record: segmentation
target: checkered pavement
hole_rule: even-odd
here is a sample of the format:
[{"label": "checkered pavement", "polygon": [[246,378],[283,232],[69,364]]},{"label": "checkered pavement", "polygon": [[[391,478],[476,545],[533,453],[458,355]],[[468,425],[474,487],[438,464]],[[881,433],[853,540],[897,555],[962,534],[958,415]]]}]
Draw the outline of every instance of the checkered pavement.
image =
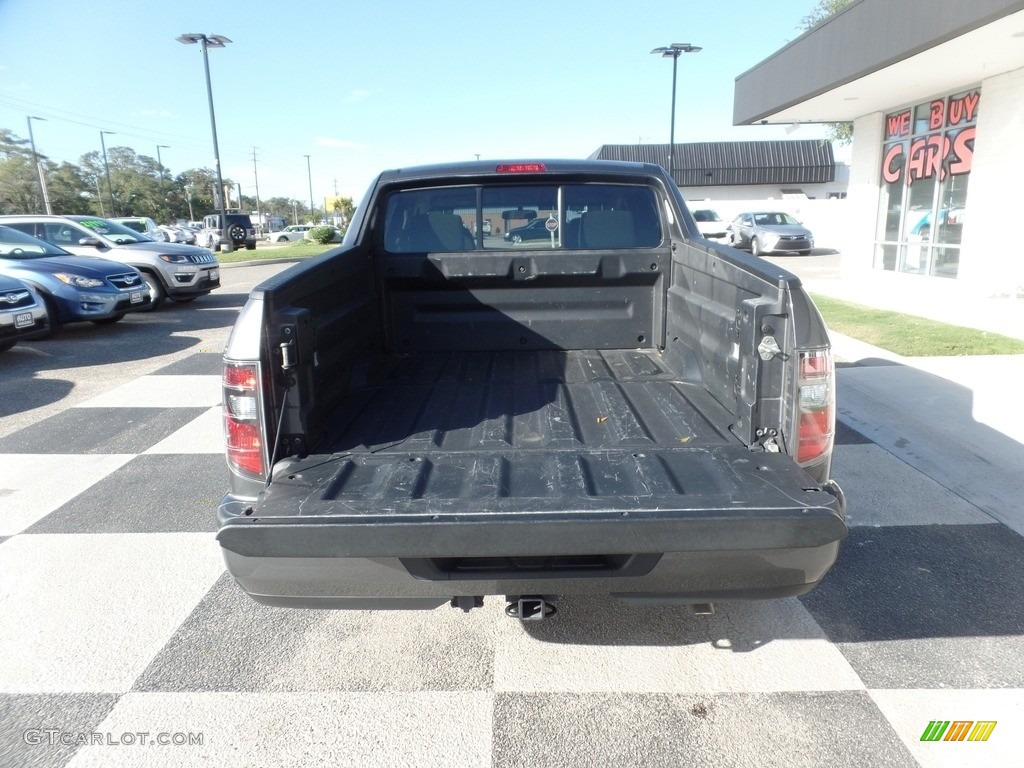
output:
[{"label": "checkered pavement", "polygon": [[[199,352],[0,439],[0,766],[116,765],[585,766],[1019,766],[1024,730],[1024,539],[849,428],[841,427],[833,471],[849,493],[852,530],[839,562],[822,587],[801,599],[719,605],[715,616],[693,616],[681,608],[637,608],[609,599],[563,598],[556,620],[528,626],[505,619],[500,598],[473,612],[315,612],[262,607],[247,598],[226,574],[214,537],[216,503],[227,485],[219,421],[219,355]],[[920,742],[930,720],[997,720],[992,737],[985,743]],[[154,744],[159,736],[192,744]]]}]

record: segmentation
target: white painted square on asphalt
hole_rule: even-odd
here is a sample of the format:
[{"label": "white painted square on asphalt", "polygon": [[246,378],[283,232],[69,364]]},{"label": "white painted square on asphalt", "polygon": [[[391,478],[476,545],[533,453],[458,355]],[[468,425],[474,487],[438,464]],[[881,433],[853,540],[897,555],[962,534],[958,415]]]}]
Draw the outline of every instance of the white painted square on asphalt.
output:
[{"label": "white painted square on asphalt", "polygon": [[[149,766],[207,765],[223,767],[329,765],[334,766],[415,767],[456,766],[469,768],[491,766],[493,696],[483,692],[322,693],[189,693],[129,693],[95,730],[114,743],[83,747],[68,766],[144,765]],[[180,734],[181,746],[123,746],[121,738],[146,731],[155,739],[158,733]]]},{"label": "white painted square on asphalt", "polygon": [[126,407],[170,408],[181,407],[213,407],[222,401],[221,377],[216,375],[147,375],[136,378],[105,393],[77,405],[76,407],[105,407],[109,408]]},{"label": "white painted square on asphalt", "polygon": [[224,565],[212,533],[160,533],[156,534],[24,534],[5,541],[0,551],[0,630],[0,693],[95,692],[125,693],[222,573]]},{"label": "white painted square on asphalt", "polygon": [[[717,613],[712,617],[690,615],[683,608],[620,608],[613,598],[594,600],[594,611],[577,619],[567,611],[554,620],[564,625],[530,632],[529,628],[513,626],[498,642],[494,674],[496,691],[649,693],[864,690],[861,679],[797,599],[725,603],[717,604]],[[587,601],[580,597],[572,606],[573,613],[588,612]]]},{"label": "white painted square on asphalt", "polygon": [[[923,768],[962,768],[966,766],[984,766],[988,768],[1016,768],[1022,764],[1024,748],[1024,689],[917,689],[913,690],[870,690],[869,694],[913,756]],[[994,721],[996,725],[986,741],[920,741],[930,723],[936,720],[954,722]]]},{"label": "white painted square on asphalt", "polygon": [[222,406],[218,404],[144,452],[148,454],[220,454],[224,452],[224,434]]},{"label": "white painted square on asphalt", "polygon": [[73,454],[0,454],[0,535],[6,536],[20,533],[82,492],[121,467],[133,458],[135,454],[101,454],[89,455]]},{"label": "white painted square on asphalt", "polygon": [[847,523],[852,526],[865,526],[991,524],[998,521],[876,444],[858,445],[840,445],[835,448],[831,475],[843,489],[847,498]]}]

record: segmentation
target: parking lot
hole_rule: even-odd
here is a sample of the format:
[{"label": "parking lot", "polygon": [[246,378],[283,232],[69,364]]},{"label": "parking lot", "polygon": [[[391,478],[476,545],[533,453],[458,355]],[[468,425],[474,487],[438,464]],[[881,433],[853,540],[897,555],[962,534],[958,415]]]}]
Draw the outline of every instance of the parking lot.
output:
[{"label": "parking lot", "polygon": [[[633,608],[612,600],[562,599],[557,619],[530,626],[505,618],[501,599],[467,615],[447,608],[431,612],[319,612],[266,608],[248,600],[225,573],[214,537],[216,504],[227,486],[220,431],[220,353],[249,288],[286,265],[225,267],[221,289],[188,305],[173,305],[108,326],[69,325],[57,339],[20,344],[0,361],[0,766],[147,765],[681,766],[1018,766],[1024,741],[1024,517],[1020,499],[1024,447],[1012,430],[1002,431],[987,382],[1014,362],[981,360],[968,381],[941,362],[883,359],[855,345],[838,345],[840,426],[833,473],[848,494],[851,530],[838,564],[821,587],[803,598],[719,604],[714,616],[696,616],[681,608]],[[931,721],[995,723],[987,741],[921,741]]]}]

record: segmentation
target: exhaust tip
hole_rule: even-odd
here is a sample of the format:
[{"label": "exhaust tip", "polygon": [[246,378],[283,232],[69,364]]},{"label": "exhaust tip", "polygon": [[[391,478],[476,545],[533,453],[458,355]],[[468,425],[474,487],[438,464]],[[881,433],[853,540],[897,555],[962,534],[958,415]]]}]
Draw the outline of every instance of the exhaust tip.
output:
[{"label": "exhaust tip", "polygon": [[688,608],[691,613],[695,615],[700,615],[709,616],[715,614],[715,607],[713,603],[697,603],[693,604],[689,604]]}]

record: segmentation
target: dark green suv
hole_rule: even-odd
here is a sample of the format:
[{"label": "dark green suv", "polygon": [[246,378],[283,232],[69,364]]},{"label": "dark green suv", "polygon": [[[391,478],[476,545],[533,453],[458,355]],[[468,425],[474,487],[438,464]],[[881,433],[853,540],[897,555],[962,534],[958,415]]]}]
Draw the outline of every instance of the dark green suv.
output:
[{"label": "dark green suv", "polygon": [[218,213],[204,216],[202,232],[198,235],[197,244],[219,252],[222,242],[229,240],[235,250],[247,249],[253,251],[256,247],[256,233],[248,215],[238,213],[226,214],[226,233],[221,228],[221,217]]}]

